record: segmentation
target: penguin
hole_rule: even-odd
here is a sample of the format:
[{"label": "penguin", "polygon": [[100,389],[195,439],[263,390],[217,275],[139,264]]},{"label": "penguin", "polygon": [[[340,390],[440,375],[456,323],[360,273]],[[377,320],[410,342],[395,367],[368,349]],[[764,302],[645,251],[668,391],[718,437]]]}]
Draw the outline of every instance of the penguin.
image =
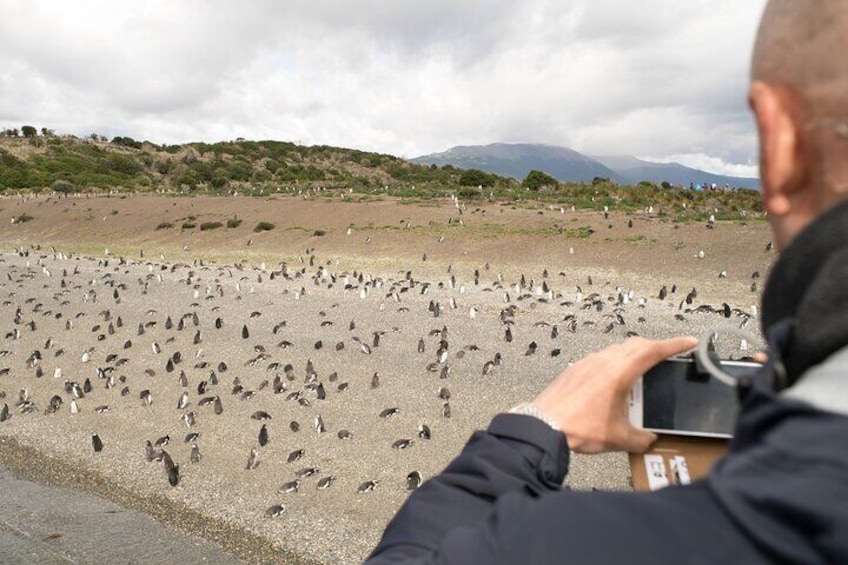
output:
[{"label": "penguin", "polygon": [[406,484],[407,490],[415,490],[421,485],[422,481],[422,477],[419,471],[415,470],[407,474],[406,480]]},{"label": "penguin", "polygon": [[184,391],[181,395],[178,401],[177,405],[177,409],[181,410],[185,408],[189,403],[188,401],[189,395],[188,397],[188,392]]},{"label": "penguin", "polygon": [[169,483],[172,487],[176,487],[180,481],[180,470],[179,465],[175,464],[168,469],[168,479]]},{"label": "penguin", "polygon": [[98,453],[103,450],[104,445],[101,439],[97,433],[92,433],[91,438],[92,445],[94,452]]},{"label": "penguin", "polygon": [[304,449],[298,449],[291,452],[287,457],[287,463],[292,463],[302,458],[305,452]]},{"label": "penguin", "polygon": [[276,504],[271,506],[266,510],[265,515],[270,518],[276,518],[282,515],[286,510],[285,506],[280,504]]},{"label": "penguin", "polygon": [[316,415],[314,421],[314,425],[315,431],[319,434],[326,432],[326,428],[323,419],[321,415]]},{"label": "penguin", "polygon": [[260,447],[264,447],[268,443],[269,437],[267,428],[265,424],[263,424],[259,432],[258,440]]},{"label": "penguin", "polygon": [[299,478],[308,478],[317,474],[320,470],[316,467],[307,467],[297,471],[296,474]]},{"label": "penguin", "polygon": [[369,480],[360,484],[357,490],[357,494],[363,494],[373,492],[376,488],[379,482],[378,480]]},{"label": "penguin", "polygon": [[256,448],[252,448],[247,462],[246,469],[248,470],[252,470],[258,467],[260,463],[260,459],[259,454]]},{"label": "penguin", "polygon": [[190,457],[190,462],[194,464],[199,463],[202,456],[198,444],[194,443],[191,450]]},{"label": "penguin", "polygon": [[432,436],[430,428],[427,424],[421,424],[418,429],[418,434],[419,438],[426,440],[430,440]]},{"label": "penguin", "polygon": [[335,481],[335,477],[331,475],[324,477],[319,480],[316,485],[316,490],[325,490],[329,488],[333,483]]},{"label": "penguin", "polygon": [[161,460],[162,456],[162,451],[154,449],[153,444],[147,439],[145,447],[145,457],[148,462],[151,462],[155,460]]},{"label": "penguin", "polygon": [[406,449],[410,447],[415,443],[412,439],[402,438],[395,441],[392,445],[392,449],[402,450]]},{"label": "penguin", "polygon": [[299,480],[295,480],[283,484],[278,490],[279,493],[286,494],[290,494],[298,492],[299,484]]},{"label": "penguin", "polygon": [[449,402],[445,401],[443,404],[441,412],[443,417],[446,418],[451,418],[451,408]]}]

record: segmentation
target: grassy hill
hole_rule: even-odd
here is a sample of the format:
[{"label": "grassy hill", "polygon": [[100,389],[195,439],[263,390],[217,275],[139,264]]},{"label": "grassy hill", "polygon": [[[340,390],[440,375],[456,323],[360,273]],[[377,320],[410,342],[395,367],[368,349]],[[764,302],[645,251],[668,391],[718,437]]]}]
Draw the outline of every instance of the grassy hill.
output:
[{"label": "grassy hill", "polygon": [[643,183],[635,186],[621,186],[600,178],[591,183],[562,183],[533,190],[527,189],[517,180],[476,170],[465,170],[449,165],[421,165],[390,155],[326,146],[305,146],[279,141],[239,141],[161,145],[120,137],[108,142],[103,139],[82,139],[71,136],[44,135],[29,137],[0,137],[0,192],[49,191],[60,193],[87,192],[163,192],[177,194],[226,194],[236,192],[257,196],[279,193],[352,198],[360,200],[392,196],[410,200],[427,200],[455,195],[465,201],[485,200],[542,202],[551,206],[601,210],[605,206],[620,210],[639,210],[654,206],[675,210],[680,218],[704,219],[710,215],[723,219],[760,216],[759,194],[747,191],[697,193]]}]

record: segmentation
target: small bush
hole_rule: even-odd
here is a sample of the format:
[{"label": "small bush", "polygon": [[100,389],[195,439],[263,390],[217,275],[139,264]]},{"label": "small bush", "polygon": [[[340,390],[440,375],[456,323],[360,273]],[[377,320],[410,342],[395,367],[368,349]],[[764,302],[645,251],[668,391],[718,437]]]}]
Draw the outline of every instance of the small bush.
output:
[{"label": "small bush", "polygon": [[327,235],[325,230],[322,230],[318,229],[320,230],[316,230],[313,232],[313,236],[319,237]]},{"label": "small bush", "polygon": [[227,220],[226,224],[227,228],[232,228],[230,229],[236,228],[240,226],[242,222],[243,221],[237,218],[232,218]]},{"label": "small bush", "polygon": [[217,229],[222,227],[224,223],[215,221],[213,222],[205,222],[200,225],[200,230],[205,231]]},{"label": "small bush", "polygon": [[192,229],[196,227],[196,223],[189,221],[187,221],[182,224],[181,228],[184,230]]},{"label": "small bush", "polygon": [[265,231],[269,231],[274,229],[275,225],[272,223],[264,221],[260,221],[256,226],[253,231],[257,233]]},{"label": "small bush", "polygon": [[158,230],[169,229],[173,227],[173,223],[169,222],[165,221],[167,222],[161,222],[161,223],[157,225],[155,229]]},{"label": "small bush", "polygon": [[52,190],[58,193],[63,194],[68,194],[73,192],[75,187],[71,182],[64,180],[55,180],[51,186]]},{"label": "small bush", "polygon": [[34,217],[25,213],[24,213],[14,219],[14,223],[19,224],[25,223],[30,221],[34,219]]}]

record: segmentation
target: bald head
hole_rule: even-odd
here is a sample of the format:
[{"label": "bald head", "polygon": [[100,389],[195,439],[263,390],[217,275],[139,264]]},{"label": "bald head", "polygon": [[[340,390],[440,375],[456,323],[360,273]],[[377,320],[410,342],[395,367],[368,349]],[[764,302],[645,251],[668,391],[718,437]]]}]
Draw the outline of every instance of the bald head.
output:
[{"label": "bald head", "polygon": [[848,161],[845,157],[848,150],[848,66],[844,57],[848,50],[848,0],[770,0],[763,15],[754,50],[749,98],[757,123],[760,145],[760,173],[763,191],[763,202],[768,213],[778,247],[782,249],[800,232],[831,206],[848,198]]},{"label": "bald head", "polygon": [[848,3],[844,0],[770,0],[763,15],[754,51],[752,67],[752,80],[788,89],[800,96],[810,115],[844,118],[848,118],[848,66],[844,57],[848,50]]}]

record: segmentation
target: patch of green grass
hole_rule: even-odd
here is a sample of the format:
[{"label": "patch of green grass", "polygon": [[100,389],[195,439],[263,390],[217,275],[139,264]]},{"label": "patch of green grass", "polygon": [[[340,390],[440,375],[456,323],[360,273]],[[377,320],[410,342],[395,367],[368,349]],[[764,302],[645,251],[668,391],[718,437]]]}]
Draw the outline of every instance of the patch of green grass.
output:
[{"label": "patch of green grass", "polygon": [[625,242],[632,243],[636,243],[642,241],[643,241],[647,238],[643,235],[634,235],[630,236],[627,236],[623,238]]},{"label": "patch of green grass", "polygon": [[217,229],[223,227],[223,223],[216,221],[209,222],[205,222],[201,223],[200,228],[201,231],[207,231]]},{"label": "patch of green grass", "polygon": [[158,230],[169,229],[173,227],[173,223],[165,221],[158,224],[155,229]]},{"label": "patch of green grass", "polygon": [[582,227],[566,229],[564,233],[566,237],[570,238],[589,239],[594,232],[594,230],[587,226],[580,226]]},{"label": "patch of green grass", "polygon": [[186,221],[181,225],[181,229],[185,230],[192,229],[196,227],[196,223],[190,221]]},{"label": "patch of green grass", "polygon": [[234,217],[235,218],[228,219],[226,223],[226,227],[232,229],[236,228],[240,226],[242,222],[243,221],[239,219]]},{"label": "patch of green grass", "polygon": [[255,227],[253,231],[257,233],[265,231],[269,231],[273,230],[276,226],[272,223],[265,221],[260,221]]}]

